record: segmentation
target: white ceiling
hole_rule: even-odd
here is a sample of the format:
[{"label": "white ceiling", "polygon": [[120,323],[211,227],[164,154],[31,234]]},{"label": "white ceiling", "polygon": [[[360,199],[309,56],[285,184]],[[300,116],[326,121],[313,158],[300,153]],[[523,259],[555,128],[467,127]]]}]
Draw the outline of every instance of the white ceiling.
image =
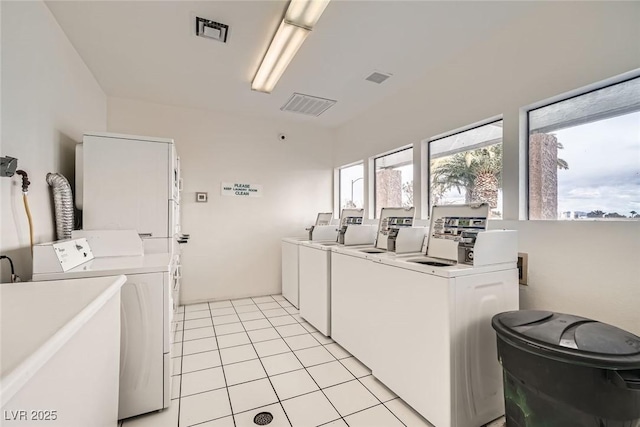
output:
[{"label": "white ceiling", "polygon": [[[308,122],[330,127],[340,125],[422,76],[426,70],[467,49],[534,7],[534,2],[347,1],[333,0],[271,94],[250,91],[250,82],[286,9],[286,1],[48,1],[49,8],[108,96],[136,99],[165,104]],[[317,118],[279,111],[294,91],[337,100],[337,104]],[[195,37],[195,15],[230,25],[227,44]],[[392,73],[392,77],[380,85],[363,80],[373,71]]]}]

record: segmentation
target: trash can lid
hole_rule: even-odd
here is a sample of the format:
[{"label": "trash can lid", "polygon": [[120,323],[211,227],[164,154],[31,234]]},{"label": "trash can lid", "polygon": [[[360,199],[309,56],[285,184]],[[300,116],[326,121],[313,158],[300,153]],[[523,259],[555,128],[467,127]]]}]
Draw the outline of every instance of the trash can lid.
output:
[{"label": "trash can lid", "polygon": [[499,336],[518,348],[558,360],[601,368],[618,369],[640,369],[640,337],[616,327],[579,316],[545,311],[523,310],[502,313],[493,317],[492,325]]}]

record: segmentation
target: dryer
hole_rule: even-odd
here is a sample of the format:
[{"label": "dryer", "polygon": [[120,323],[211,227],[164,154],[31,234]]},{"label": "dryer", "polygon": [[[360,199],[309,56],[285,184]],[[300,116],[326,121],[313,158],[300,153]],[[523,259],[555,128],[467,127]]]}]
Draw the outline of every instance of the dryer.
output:
[{"label": "dryer", "polygon": [[[69,269],[63,268],[55,254],[55,248],[61,243],[76,247],[90,245],[85,238],[34,245],[33,281],[49,281],[65,279],[126,275],[127,280],[121,291],[121,346],[118,420],[165,408],[170,404],[171,392],[170,324],[173,312],[171,286],[176,274],[170,253],[142,254],[142,243],[135,230],[106,231],[101,239],[99,232],[94,232],[92,239],[95,243],[94,258]],[[114,234],[121,235],[121,239],[114,238]]]}]

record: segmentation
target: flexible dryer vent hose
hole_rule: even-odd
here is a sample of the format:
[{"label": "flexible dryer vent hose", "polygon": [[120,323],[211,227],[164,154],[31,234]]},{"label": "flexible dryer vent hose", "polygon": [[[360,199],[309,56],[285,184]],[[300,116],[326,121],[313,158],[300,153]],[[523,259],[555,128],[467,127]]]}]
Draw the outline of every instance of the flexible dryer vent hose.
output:
[{"label": "flexible dryer vent hose", "polygon": [[72,191],[68,180],[62,175],[58,173],[48,173],[46,177],[47,182],[53,189],[56,229],[58,240],[67,239],[71,238],[74,222],[74,215]]}]

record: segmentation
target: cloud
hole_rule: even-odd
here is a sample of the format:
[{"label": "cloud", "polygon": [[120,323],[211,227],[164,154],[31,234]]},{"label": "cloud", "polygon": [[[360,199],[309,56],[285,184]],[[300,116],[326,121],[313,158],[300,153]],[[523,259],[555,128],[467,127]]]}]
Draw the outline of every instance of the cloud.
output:
[{"label": "cloud", "polygon": [[589,211],[598,209],[607,212],[617,212],[621,214],[627,215],[631,210],[640,211],[640,185],[625,183],[626,184],[613,186],[609,185],[589,186],[583,186],[574,188],[562,187],[559,188],[558,198],[560,211]]},{"label": "cloud", "polygon": [[616,166],[615,170],[597,171],[593,173],[571,173],[571,171],[559,171],[558,178],[559,186],[577,187],[612,186],[612,187],[632,184],[640,187],[640,164],[637,168],[632,168]]},{"label": "cloud", "polygon": [[568,191],[564,194],[561,195],[567,199],[588,199],[601,198],[602,194],[599,189],[595,188],[575,188]]}]

